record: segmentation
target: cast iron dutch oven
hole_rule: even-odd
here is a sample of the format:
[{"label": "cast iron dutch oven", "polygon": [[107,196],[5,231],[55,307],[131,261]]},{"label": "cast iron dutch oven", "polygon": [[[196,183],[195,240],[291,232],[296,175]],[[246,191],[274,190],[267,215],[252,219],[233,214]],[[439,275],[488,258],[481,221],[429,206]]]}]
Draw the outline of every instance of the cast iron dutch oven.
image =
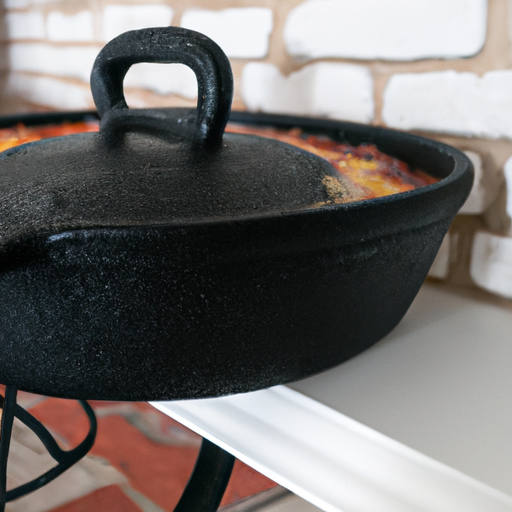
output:
[{"label": "cast iron dutch oven", "polygon": [[[253,136],[223,133],[230,111],[233,84],[229,62],[217,45],[198,33],[172,27],[128,32],[115,39],[100,52],[91,75],[92,92],[101,118],[101,131],[29,143],[0,155],[0,382],[36,393],[82,399],[138,400],[206,397],[253,390],[305,377],[337,364],[367,348],[388,333],[402,318],[422,283],[452,219],[468,195],[472,181],[471,164],[461,152],[436,142],[407,134],[355,124],[319,120],[260,118],[260,122],[291,123],[353,143],[373,142],[381,149],[443,179],[437,183],[411,192],[348,204],[313,206],[324,199],[322,177],[336,172],[326,161],[286,144]],[[199,96],[197,110],[130,110],[123,95],[123,78],[131,65],[138,62],[182,62],[193,68],[198,78]]]}]

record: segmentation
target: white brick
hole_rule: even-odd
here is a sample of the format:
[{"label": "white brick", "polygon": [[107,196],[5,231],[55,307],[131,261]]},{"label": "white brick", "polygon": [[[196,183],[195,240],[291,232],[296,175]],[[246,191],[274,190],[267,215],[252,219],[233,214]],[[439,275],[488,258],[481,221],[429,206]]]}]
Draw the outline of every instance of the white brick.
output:
[{"label": "white brick", "polygon": [[243,68],[241,86],[242,98],[249,110],[289,114],[321,116],[360,122],[370,122],[374,117],[373,80],[370,72],[366,67],[339,63],[316,63],[307,66],[285,78],[274,65],[262,63],[249,63]]},{"label": "white brick", "polygon": [[47,16],[47,36],[50,41],[77,42],[82,41],[94,41],[94,33],[93,14],[89,11],[82,11],[73,15],[67,15],[58,11],[52,11]]},{"label": "white brick", "polygon": [[9,75],[7,87],[7,93],[12,96],[22,97],[27,100],[32,102],[61,110],[88,109],[93,108],[94,104],[89,86],[84,85],[82,86],[73,84],[53,78],[26,76],[13,73]]},{"label": "white brick", "polygon": [[428,276],[438,279],[446,279],[449,273],[450,263],[450,249],[451,243],[450,238],[450,234],[447,234],[444,238],[437,255],[429,271]]},{"label": "white brick", "polygon": [[8,46],[10,69],[13,71],[21,71],[53,75],[62,77],[77,78],[89,84],[89,81],[92,66],[99,50],[95,47],[73,46],[54,46],[47,44],[23,43],[17,43]]},{"label": "white brick", "polygon": [[193,71],[188,66],[177,64],[154,64],[142,63],[131,67],[126,76],[124,82],[124,87],[135,87],[150,90],[162,95],[175,94],[192,99],[197,97],[197,80]]},{"label": "white brick", "polygon": [[51,3],[56,0],[4,0],[3,5],[4,9],[22,9],[31,6],[35,5]]},{"label": "white brick", "polygon": [[512,238],[500,236],[485,232],[480,231],[475,234],[473,245],[470,271],[473,281],[479,286],[491,292],[508,298],[512,298]]},{"label": "white brick", "polygon": [[269,39],[273,26],[273,12],[268,8],[248,7],[246,8],[233,8],[217,11],[194,9],[185,11],[181,19],[181,26],[203,33],[215,41],[230,58],[263,58],[268,54]]},{"label": "white brick", "polygon": [[512,218],[512,156],[507,161],[504,166],[504,172],[505,184],[507,193],[506,212],[509,218]]},{"label": "white brick", "polygon": [[478,136],[491,138],[512,137],[512,70],[491,71],[480,77],[473,73],[464,72],[460,73],[451,70],[439,72],[398,74],[391,77],[384,92],[383,120],[390,126],[403,129],[415,129],[450,133],[468,136]]},{"label": "white brick", "polygon": [[487,227],[492,231],[507,236],[512,236],[512,155],[506,162],[503,168],[502,179],[503,183],[498,193],[496,198],[485,212],[484,217]]},{"label": "white brick", "polygon": [[6,27],[6,32],[8,40],[25,39],[41,39],[45,38],[45,33],[44,18],[42,12],[35,10],[34,11],[21,13],[15,12],[7,13],[4,19],[4,23]]},{"label": "white brick", "polygon": [[505,164],[503,169],[504,185],[496,199],[485,213],[485,220],[489,228],[493,231],[503,235],[512,236],[512,157],[510,157]]},{"label": "white brick", "polygon": [[171,24],[174,12],[173,9],[165,5],[155,4],[146,4],[144,5],[109,5],[105,7],[102,19],[102,31],[104,40],[108,41],[120,34],[127,31],[132,30],[150,27],[167,26]]},{"label": "white brick", "polygon": [[497,166],[492,172],[484,172],[481,156],[475,152],[469,151],[464,151],[473,164],[475,174],[473,186],[470,194],[466,202],[458,213],[463,214],[479,214],[484,213],[496,198],[503,181],[503,174]]},{"label": "white brick", "polygon": [[310,0],[300,4],[290,12],[285,24],[284,37],[288,52],[294,56],[308,59],[334,57],[368,59],[408,60],[437,57],[442,58],[455,58],[472,56],[481,49],[485,41],[487,8],[487,0]]}]

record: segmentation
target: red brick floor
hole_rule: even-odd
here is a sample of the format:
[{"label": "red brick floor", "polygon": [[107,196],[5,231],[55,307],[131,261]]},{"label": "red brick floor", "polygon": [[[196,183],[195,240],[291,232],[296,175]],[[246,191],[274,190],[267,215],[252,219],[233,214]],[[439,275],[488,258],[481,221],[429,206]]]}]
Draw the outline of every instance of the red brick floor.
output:
[{"label": "red brick floor", "polygon": [[116,484],[98,489],[87,495],[79,499],[73,501],[60,507],[54,508],[52,512],[90,512],[94,511],[117,512],[143,512]]},{"label": "red brick floor", "polygon": [[[133,496],[142,497],[142,502],[155,504],[164,511],[172,511],[182,493],[194,465],[200,443],[200,437],[147,404],[143,403],[90,402],[98,417],[98,435],[89,456],[104,459],[127,478],[129,488],[118,485],[108,485],[101,487],[86,495],[51,510],[51,512],[83,512],[87,511],[130,512],[144,512],[140,500],[133,501]],[[64,448],[74,447],[86,436],[88,423],[83,411],[76,401],[46,398],[38,403],[34,397],[27,394],[20,394],[20,402],[35,403],[29,409],[52,433]],[[275,486],[273,482],[237,460],[222,505],[229,504]]]}]

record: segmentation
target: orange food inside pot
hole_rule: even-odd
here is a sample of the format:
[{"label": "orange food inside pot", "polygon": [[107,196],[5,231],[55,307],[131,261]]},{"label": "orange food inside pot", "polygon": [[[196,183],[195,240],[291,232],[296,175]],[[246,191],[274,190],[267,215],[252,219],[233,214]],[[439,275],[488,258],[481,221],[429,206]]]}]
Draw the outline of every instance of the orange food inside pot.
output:
[{"label": "orange food inside pot", "polygon": [[294,145],[328,160],[340,172],[336,180],[329,177],[324,179],[330,202],[334,204],[375,198],[413,190],[440,181],[418,169],[411,169],[405,162],[381,152],[374,144],[363,144],[357,147],[346,143],[341,143],[323,136],[304,134],[301,129],[281,130],[270,128],[259,128],[242,125],[229,125],[226,131],[241,133],[252,134],[275,139]]},{"label": "orange food inside pot", "polygon": [[[226,132],[250,134],[276,139],[301,148],[327,160],[339,171],[337,176],[326,176],[323,181],[328,198],[323,204],[337,204],[375,198],[413,190],[437,182],[437,179],[418,169],[412,169],[404,162],[383,153],[371,144],[364,144],[357,147],[335,141],[323,136],[305,134],[299,129],[284,130],[271,128],[262,128],[244,125],[228,124]],[[54,125],[26,126],[22,124],[9,128],[0,129],[0,152],[18,145],[47,138],[83,132],[98,131],[98,122],[93,120]]]},{"label": "orange food inside pot", "polygon": [[73,134],[77,133],[98,131],[99,127],[98,123],[94,121],[87,122],[83,121],[71,123],[67,122],[56,125],[26,126],[21,123],[13,127],[0,129],[0,151],[4,151],[15,146],[48,138]]}]

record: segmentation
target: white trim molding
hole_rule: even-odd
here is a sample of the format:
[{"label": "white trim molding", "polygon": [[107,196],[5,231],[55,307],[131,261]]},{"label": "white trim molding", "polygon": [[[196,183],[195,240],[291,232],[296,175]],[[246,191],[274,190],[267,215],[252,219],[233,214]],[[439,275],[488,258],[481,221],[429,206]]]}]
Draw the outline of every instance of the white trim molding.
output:
[{"label": "white trim molding", "polygon": [[234,455],[263,474],[325,511],[334,512],[512,512],[512,497],[398,442],[300,393],[283,386],[273,388],[241,395],[202,400],[151,403],[158,409]]}]

